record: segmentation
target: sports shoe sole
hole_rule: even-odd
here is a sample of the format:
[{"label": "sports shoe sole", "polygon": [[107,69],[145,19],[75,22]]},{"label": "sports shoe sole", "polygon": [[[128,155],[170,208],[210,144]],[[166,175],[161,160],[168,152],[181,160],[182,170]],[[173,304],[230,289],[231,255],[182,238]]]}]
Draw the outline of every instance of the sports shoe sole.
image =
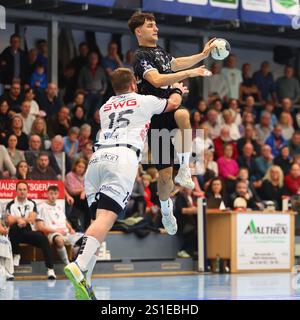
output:
[{"label": "sports shoe sole", "polygon": [[92,300],[88,291],[86,287],[86,282],[84,278],[81,282],[82,283],[78,283],[73,275],[72,271],[67,267],[65,267],[64,270],[64,272],[66,276],[71,282],[75,290],[75,296],[77,300]]},{"label": "sports shoe sole", "polygon": [[183,182],[179,179],[176,179],[176,176],[174,180],[175,182],[175,183],[179,184],[179,185],[188,189],[192,189],[192,191],[195,187],[195,185],[192,181],[190,184],[186,184],[182,183]]}]

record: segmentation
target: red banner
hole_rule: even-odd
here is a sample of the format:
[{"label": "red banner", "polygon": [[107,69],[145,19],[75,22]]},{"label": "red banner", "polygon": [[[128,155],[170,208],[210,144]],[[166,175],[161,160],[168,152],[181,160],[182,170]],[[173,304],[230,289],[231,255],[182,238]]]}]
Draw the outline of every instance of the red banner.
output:
[{"label": "red banner", "polygon": [[[50,185],[56,185],[59,189],[59,195],[58,199],[63,200],[65,195],[64,188],[64,182],[55,180],[25,180],[29,187],[28,196],[29,199],[35,200],[40,199],[38,200],[43,200],[47,198],[46,196],[47,190]],[[16,185],[19,180],[0,180],[0,200],[8,199],[12,199],[16,197]]]}]

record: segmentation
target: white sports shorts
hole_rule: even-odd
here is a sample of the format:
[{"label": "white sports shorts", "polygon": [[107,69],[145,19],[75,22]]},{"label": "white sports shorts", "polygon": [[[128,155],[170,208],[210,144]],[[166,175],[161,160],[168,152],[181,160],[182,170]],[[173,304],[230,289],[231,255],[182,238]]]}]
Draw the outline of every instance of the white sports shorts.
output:
[{"label": "white sports shorts", "polygon": [[127,204],[129,196],[132,192],[133,187],[137,173],[139,160],[135,151],[126,147],[115,147],[99,149],[95,152],[89,162],[85,177],[85,190],[87,197],[88,204],[90,207],[94,201],[95,203],[96,196],[99,192],[107,196],[115,201],[124,209]]}]

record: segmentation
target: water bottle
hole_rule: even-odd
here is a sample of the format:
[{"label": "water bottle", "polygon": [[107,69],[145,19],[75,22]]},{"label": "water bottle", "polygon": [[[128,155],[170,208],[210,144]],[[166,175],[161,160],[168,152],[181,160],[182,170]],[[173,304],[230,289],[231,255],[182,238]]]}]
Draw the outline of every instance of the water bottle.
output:
[{"label": "water bottle", "polygon": [[215,271],[216,273],[220,273],[220,257],[218,254],[216,257]]},{"label": "water bottle", "polygon": [[6,274],[4,266],[0,265],[0,291],[5,290],[6,288]]}]

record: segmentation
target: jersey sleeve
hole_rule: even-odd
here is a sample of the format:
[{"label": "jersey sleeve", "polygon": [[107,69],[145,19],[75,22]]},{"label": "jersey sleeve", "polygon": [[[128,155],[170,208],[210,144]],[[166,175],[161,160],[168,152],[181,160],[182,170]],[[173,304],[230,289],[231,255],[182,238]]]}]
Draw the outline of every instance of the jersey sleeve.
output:
[{"label": "jersey sleeve", "polygon": [[12,208],[13,201],[10,202],[6,205],[5,212],[6,215],[13,215]]},{"label": "jersey sleeve", "polygon": [[156,114],[160,114],[164,112],[168,104],[168,99],[160,98],[156,97],[152,95],[142,96],[142,102],[143,106],[150,114],[151,115]]},{"label": "jersey sleeve", "polygon": [[157,70],[157,68],[155,68],[154,64],[150,56],[145,53],[141,52],[140,53],[136,53],[134,64],[134,71],[136,75],[139,79],[143,79],[148,72],[152,70]]}]

